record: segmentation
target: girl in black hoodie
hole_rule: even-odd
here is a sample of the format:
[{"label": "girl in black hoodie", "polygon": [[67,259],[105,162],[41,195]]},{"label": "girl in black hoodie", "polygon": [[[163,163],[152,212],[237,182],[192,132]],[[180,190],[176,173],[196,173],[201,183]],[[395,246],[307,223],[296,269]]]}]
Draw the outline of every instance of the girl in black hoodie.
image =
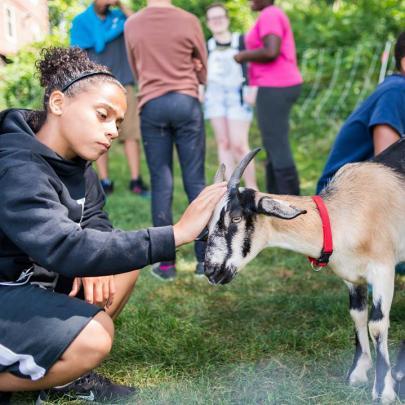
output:
[{"label": "girl in black hoodie", "polygon": [[[102,401],[122,401],[134,393],[134,389],[113,383],[91,371],[110,353],[114,333],[113,320],[123,308],[133,289],[140,268],[152,263],[174,259],[176,246],[193,241],[206,225],[216,204],[224,194],[226,185],[222,183],[208,187],[189,206],[176,225],[128,232],[114,230],[102,208],[105,200],[96,175],[89,164],[107,151],[116,137],[126,109],[125,89],[105,67],[91,62],[83,51],[76,48],[52,48],[43,51],[42,58],[37,64],[44,89],[44,111],[8,110],[0,113],[0,403],[7,403],[11,392],[42,390],[41,397],[51,394],[68,394],[75,398]],[[86,300],[76,298],[80,290]]]}]

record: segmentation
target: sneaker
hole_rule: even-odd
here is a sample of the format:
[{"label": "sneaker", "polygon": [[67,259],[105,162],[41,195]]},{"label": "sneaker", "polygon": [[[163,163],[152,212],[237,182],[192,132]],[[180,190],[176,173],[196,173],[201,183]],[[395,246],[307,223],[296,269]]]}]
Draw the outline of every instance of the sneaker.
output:
[{"label": "sneaker", "polygon": [[137,393],[137,389],[126,386],[113,383],[108,379],[94,372],[92,372],[64,386],[50,389],[45,391],[41,391],[36,403],[38,405],[44,402],[57,400],[57,399],[62,397],[69,398],[72,400],[77,400],[93,402],[110,403],[117,403],[121,404],[126,403],[133,403],[133,396]]},{"label": "sneaker", "polygon": [[153,265],[151,271],[152,275],[153,275],[161,280],[166,281],[172,281],[176,276],[176,270],[175,263],[173,262],[161,262]]},{"label": "sneaker", "polygon": [[10,405],[11,403],[11,399],[12,393],[10,392],[0,392],[0,405]]},{"label": "sneaker", "polygon": [[140,175],[137,179],[132,179],[129,184],[129,190],[135,194],[136,194],[142,197],[149,197],[150,195],[149,189],[142,179]]},{"label": "sneaker", "polygon": [[114,190],[114,184],[111,180],[107,178],[108,179],[101,179],[100,182],[105,194],[107,195],[111,194]]},{"label": "sneaker", "polygon": [[194,274],[198,277],[204,277],[205,275],[205,266],[204,262],[198,262],[196,266]]}]

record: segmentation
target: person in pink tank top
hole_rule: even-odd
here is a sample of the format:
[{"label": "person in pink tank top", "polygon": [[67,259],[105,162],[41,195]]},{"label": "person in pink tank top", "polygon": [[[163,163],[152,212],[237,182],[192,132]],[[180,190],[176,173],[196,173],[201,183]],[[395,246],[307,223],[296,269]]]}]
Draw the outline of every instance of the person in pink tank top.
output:
[{"label": "person in pink tank top", "polygon": [[251,9],[260,13],[255,23],[246,36],[245,40],[247,49],[235,55],[235,60],[240,63],[249,62],[249,85],[258,87],[257,104],[257,116],[263,142],[267,154],[266,171],[267,192],[278,194],[291,194],[298,195],[300,192],[298,175],[288,138],[289,126],[289,116],[292,106],[299,96],[303,79],[297,65],[295,43],[293,34],[288,17],[282,10],[274,5],[274,0],[251,0]]}]

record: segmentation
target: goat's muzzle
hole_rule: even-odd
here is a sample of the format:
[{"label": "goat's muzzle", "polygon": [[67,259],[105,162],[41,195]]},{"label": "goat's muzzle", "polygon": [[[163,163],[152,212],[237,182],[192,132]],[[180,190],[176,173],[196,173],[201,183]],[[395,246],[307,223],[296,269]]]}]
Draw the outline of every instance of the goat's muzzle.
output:
[{"label": "goat's muzzle", "polygon": [[224,265],[211,265],[206,262],[205,267],[205,274],[211,284],[216,285],[221,284],[221,285],[229,283],[235,276],[238,270],[233,266],[229,266],[225,267]]}]

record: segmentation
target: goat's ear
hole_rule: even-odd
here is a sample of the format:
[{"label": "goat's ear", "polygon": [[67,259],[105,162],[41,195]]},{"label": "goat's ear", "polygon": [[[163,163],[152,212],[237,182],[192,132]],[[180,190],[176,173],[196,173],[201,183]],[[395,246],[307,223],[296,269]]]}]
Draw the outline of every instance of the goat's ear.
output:
[{"label": "goat's ear", "polygon": [[262,197],[257,204],[257,213],[264,214],[270,216],[274,216],[283,219],[293,219],[302,214],[304,214],[308,211],[302,210],[291,205],[285,201],[279,200],[274,199],[269,197]]},{"label": "goat's ear", "polygon": [[224,164],[222,163],[219,167],[214,177],[214,184],[216,183],[220,183],[226,181],[225,176],[225,172],[226,168]]}]

